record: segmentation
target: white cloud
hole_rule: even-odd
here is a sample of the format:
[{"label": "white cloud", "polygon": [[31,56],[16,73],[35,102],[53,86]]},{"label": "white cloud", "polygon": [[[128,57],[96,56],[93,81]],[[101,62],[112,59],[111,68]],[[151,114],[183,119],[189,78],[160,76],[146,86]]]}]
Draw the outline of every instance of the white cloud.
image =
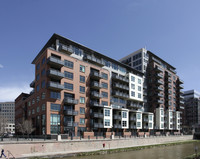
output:
[{"label": "white cloud", "polygon": [[31,90],[31,89],[28,84],[24,84],[23,86],[1,86],[0,89],[0,102],[13,101],[23,92],[25,93],[29,93]]},{"label": "white cloud", "polygon": [[4,67],[2,66],[4,65],[0,64],[0,69]]}]

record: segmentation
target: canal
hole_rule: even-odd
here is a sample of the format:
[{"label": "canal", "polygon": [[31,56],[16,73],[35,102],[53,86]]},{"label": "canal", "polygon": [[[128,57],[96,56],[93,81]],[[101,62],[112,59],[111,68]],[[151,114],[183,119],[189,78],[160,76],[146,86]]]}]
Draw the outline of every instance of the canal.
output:
[{"label": "canal", "polygon": [[187,156],[195,153],[195,147],[198,147],[198,152],[200,152],[200,142],[196,142],[196,143],[183,144],[179,145],[168,146],[149,148],[151,149],[146,149],[134,151],[123,152],[111,154],[101,155],[92,156],[74,157],[67,157],[66,159],[106,159],[182,159]]}]

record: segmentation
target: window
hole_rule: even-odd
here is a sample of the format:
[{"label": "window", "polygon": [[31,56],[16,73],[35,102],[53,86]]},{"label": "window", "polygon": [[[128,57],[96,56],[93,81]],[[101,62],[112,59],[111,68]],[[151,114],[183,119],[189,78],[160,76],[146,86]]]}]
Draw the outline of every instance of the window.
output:
[{"label": "window", "polygon": [[42,88],[45,88],[45,80],[43,80],[41,84]]},{"label": "window", "polygon": [[137,122],[136,125],[136,127],[141,127],[141,122]]},{"label": "window", "polygon": [[135,92],[133,91],[131,91],[131,96],[134,97],[135,97]]},{"label": "window", "polygon": [[64,74],[66,78],[73,80],[73,73],[65,71]]},{"label": "window", "polygon": [[138,93],[138,98],[141,98],[141,93]]},{"label": "window", "polygon": [[153,116],[151,115],[148,116],[148,117],[151,122],[153,120]]},{"label": "window", "polygon": [[38,105],[37,109],[37,113],[40,112],[40,107]]},{"label": "window", "polygon": [[127,112],[122,112],[122,118],[127,118]]},{"label": "window", "polygon": [[32,105],[36,104],[35,103],[35,99],[32,100]]},{"label": "window", "polygon": [[31,111],[29,109],[28,114],[29,117],[31,115]]},{"label": "window", "polygon": [[43,65],[45,62],[45,57],[43,57],[42,62]]},{"label": "window", "polygon": [[85,114],[85,108],[80,107],[80,114]]},{"label": "window", "polygon": [[110,119],[106,119],[103,121],[105,121],[104,125],[106,126],[110,126]]},{"label": "window", "polygon": [[80,74],[80,82],[85,83],[85,76],[81,76]]},{"label": "window", "polygon": [[131,89],[135,89],[135,84],[131,84]]},{"label": "window", "polygon": [[81,86],[80,87],[80,91],[81,93],[85,93],[85,87]]},{"label": "window", "polygon": [[40,89],[40,86],[38,84],[36,87],[37,93]]},{"label": "window", "polygon": [[108,106],[108,102],[104,101],[102,101],[101,104],[105,106],[105,105]]},{"label": "window", "polygon": [[36,79],[37,82],[40,78],[40,74],[37,74]]},{"label": "window", "polygon": [[65,67],[67,67],[73,69],[73,62],[66,60],[64,62]]},{"label": "window", "polygon": [[38,63],[36,67],[36,68],[38,71],[40,67],[40,63]]},{"label": "window", "polygon": [[45,104],[42,104],[42,111],[46,110],[46,108]]},{"label": "window", "polygon": [[37,103],[38,102],[40,101],[40,97],[38,95],[36,98]]},{"label": "window", "polygon": [[58,92],[51,92],[50,95],[50,97],[56,99],[60,99],[60,93]]},{"label": "window", "polygon": [[161,111],[161,115],[164,115],[164,111],[162,109]]},{"label": "window", "polygon": [[141,114],[139,113],[136,114],[137,118],[137,119],[141,119]]},{"label": "window", "polygon": [[55,104],[51,103],[51,111],[60,111],[61,105],[59,104]]},{"label": "window", "polygon": [[32,114],[35,114],[35,110],[33,108],[32,110]]},{"label": "window", "polygon": [[131,76],[131,81],[134,82],[135,82],[135,77],[133,76]]},{"label": "window", "polygon": [[64,88],[68,90],[73,90],[73,84],[67,83],[65,81],[64,86]]},{"label": "window", "polygon": [[28,105],[29,106],[31,106],[31,102],[29,100]]},{"label": "window", "polygon": [[103,82],[102,83],[102,88],[106,88],[107,89],[108,88],[108,84]]},{"label": "window", "polygon": [[85,97],[80,97],[80,103],[83,104],[85,103]]},{"label": "window", "polygon": [[104,113],[105,111],[105,116],[108,116],[109,118],[110,114],[110,109],[105,109]]},{"label": "window", "polygon": [[138,79],[138,83],[141,84],[141,79]]},{"label": "window", "polygon": [[107,80],[108,78],[108,74],[102,72],[102,78]]},{"label": "window", "polygon": [[44,91],[41,96],[42,99],[46,99],[45,98],[46,93]]},{"label": "window", "polygon": [[108,93],[106,92],[102,92],[103,99],[104,98],[108,98]]},{"label": "window", "polygon": [[85,66],[81,65],[80,66],[80,72],[85,72]]},{"label": "window", "polygon": [[138,91],[141,91],[141,86],[138,86]]},{"label": "window", "polygon": [[45,76],[45,69],[43,69],[41,73],[42,76]]},{"label": "window", "polygon": [[80,123],[78,124],[85,124],[85,119],[84,118],[80,118]]},{"label": "window", "polygon": [[127,127],[127,121],[122,121],[122,125],[123,127]]},{"label": "window", "polygon": [[164,117],[161,117],[161,122],[164,122]]}]

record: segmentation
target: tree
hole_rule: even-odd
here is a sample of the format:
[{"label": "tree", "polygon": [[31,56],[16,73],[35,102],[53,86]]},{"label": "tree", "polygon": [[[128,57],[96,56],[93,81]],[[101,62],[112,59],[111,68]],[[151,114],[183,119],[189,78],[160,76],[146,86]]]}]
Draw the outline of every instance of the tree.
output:
[{"label": "tree", "polygon": [[36,128],[33,128],[32,120],[26,120],[22,119],[22,121],[18,123],[17,124],[17,128],[19,133],[20,131],[23,135],[26,134],[29,136],[35,129]]},{"label": "tree", "polygon": [[6,128],[8,124],[8,122],[6,118],[0,113],[0,136],[3,136],[6,132]]}]

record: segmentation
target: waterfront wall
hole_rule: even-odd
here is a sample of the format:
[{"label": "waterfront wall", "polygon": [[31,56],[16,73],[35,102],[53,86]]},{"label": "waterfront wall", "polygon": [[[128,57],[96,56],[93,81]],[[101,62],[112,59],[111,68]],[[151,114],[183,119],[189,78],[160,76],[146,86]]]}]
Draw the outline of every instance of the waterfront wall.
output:
[{"label": "waterfront wall", "polygon": [[61,155],[80,152],[86,152],[99,150],[106,149],[111,149],[122,148],[131,147],[142,146],[147,145],[162,144],[170,142],[184,141],[188,140],[192,140],[193,136],[192,135],[189,135],[185,136],[176,136],[160,137],[138,138],[121,139],[107,140],[83,140],[71,141],[67,140],[63,141],[56,141],[32,142],[27,141],[27,142],[22,141],[20,142],[0,143],[0,148],[3,148],[7,154],[7,150],[8,150],[17,158],[29,157],[38,156],[59,155]]}]

